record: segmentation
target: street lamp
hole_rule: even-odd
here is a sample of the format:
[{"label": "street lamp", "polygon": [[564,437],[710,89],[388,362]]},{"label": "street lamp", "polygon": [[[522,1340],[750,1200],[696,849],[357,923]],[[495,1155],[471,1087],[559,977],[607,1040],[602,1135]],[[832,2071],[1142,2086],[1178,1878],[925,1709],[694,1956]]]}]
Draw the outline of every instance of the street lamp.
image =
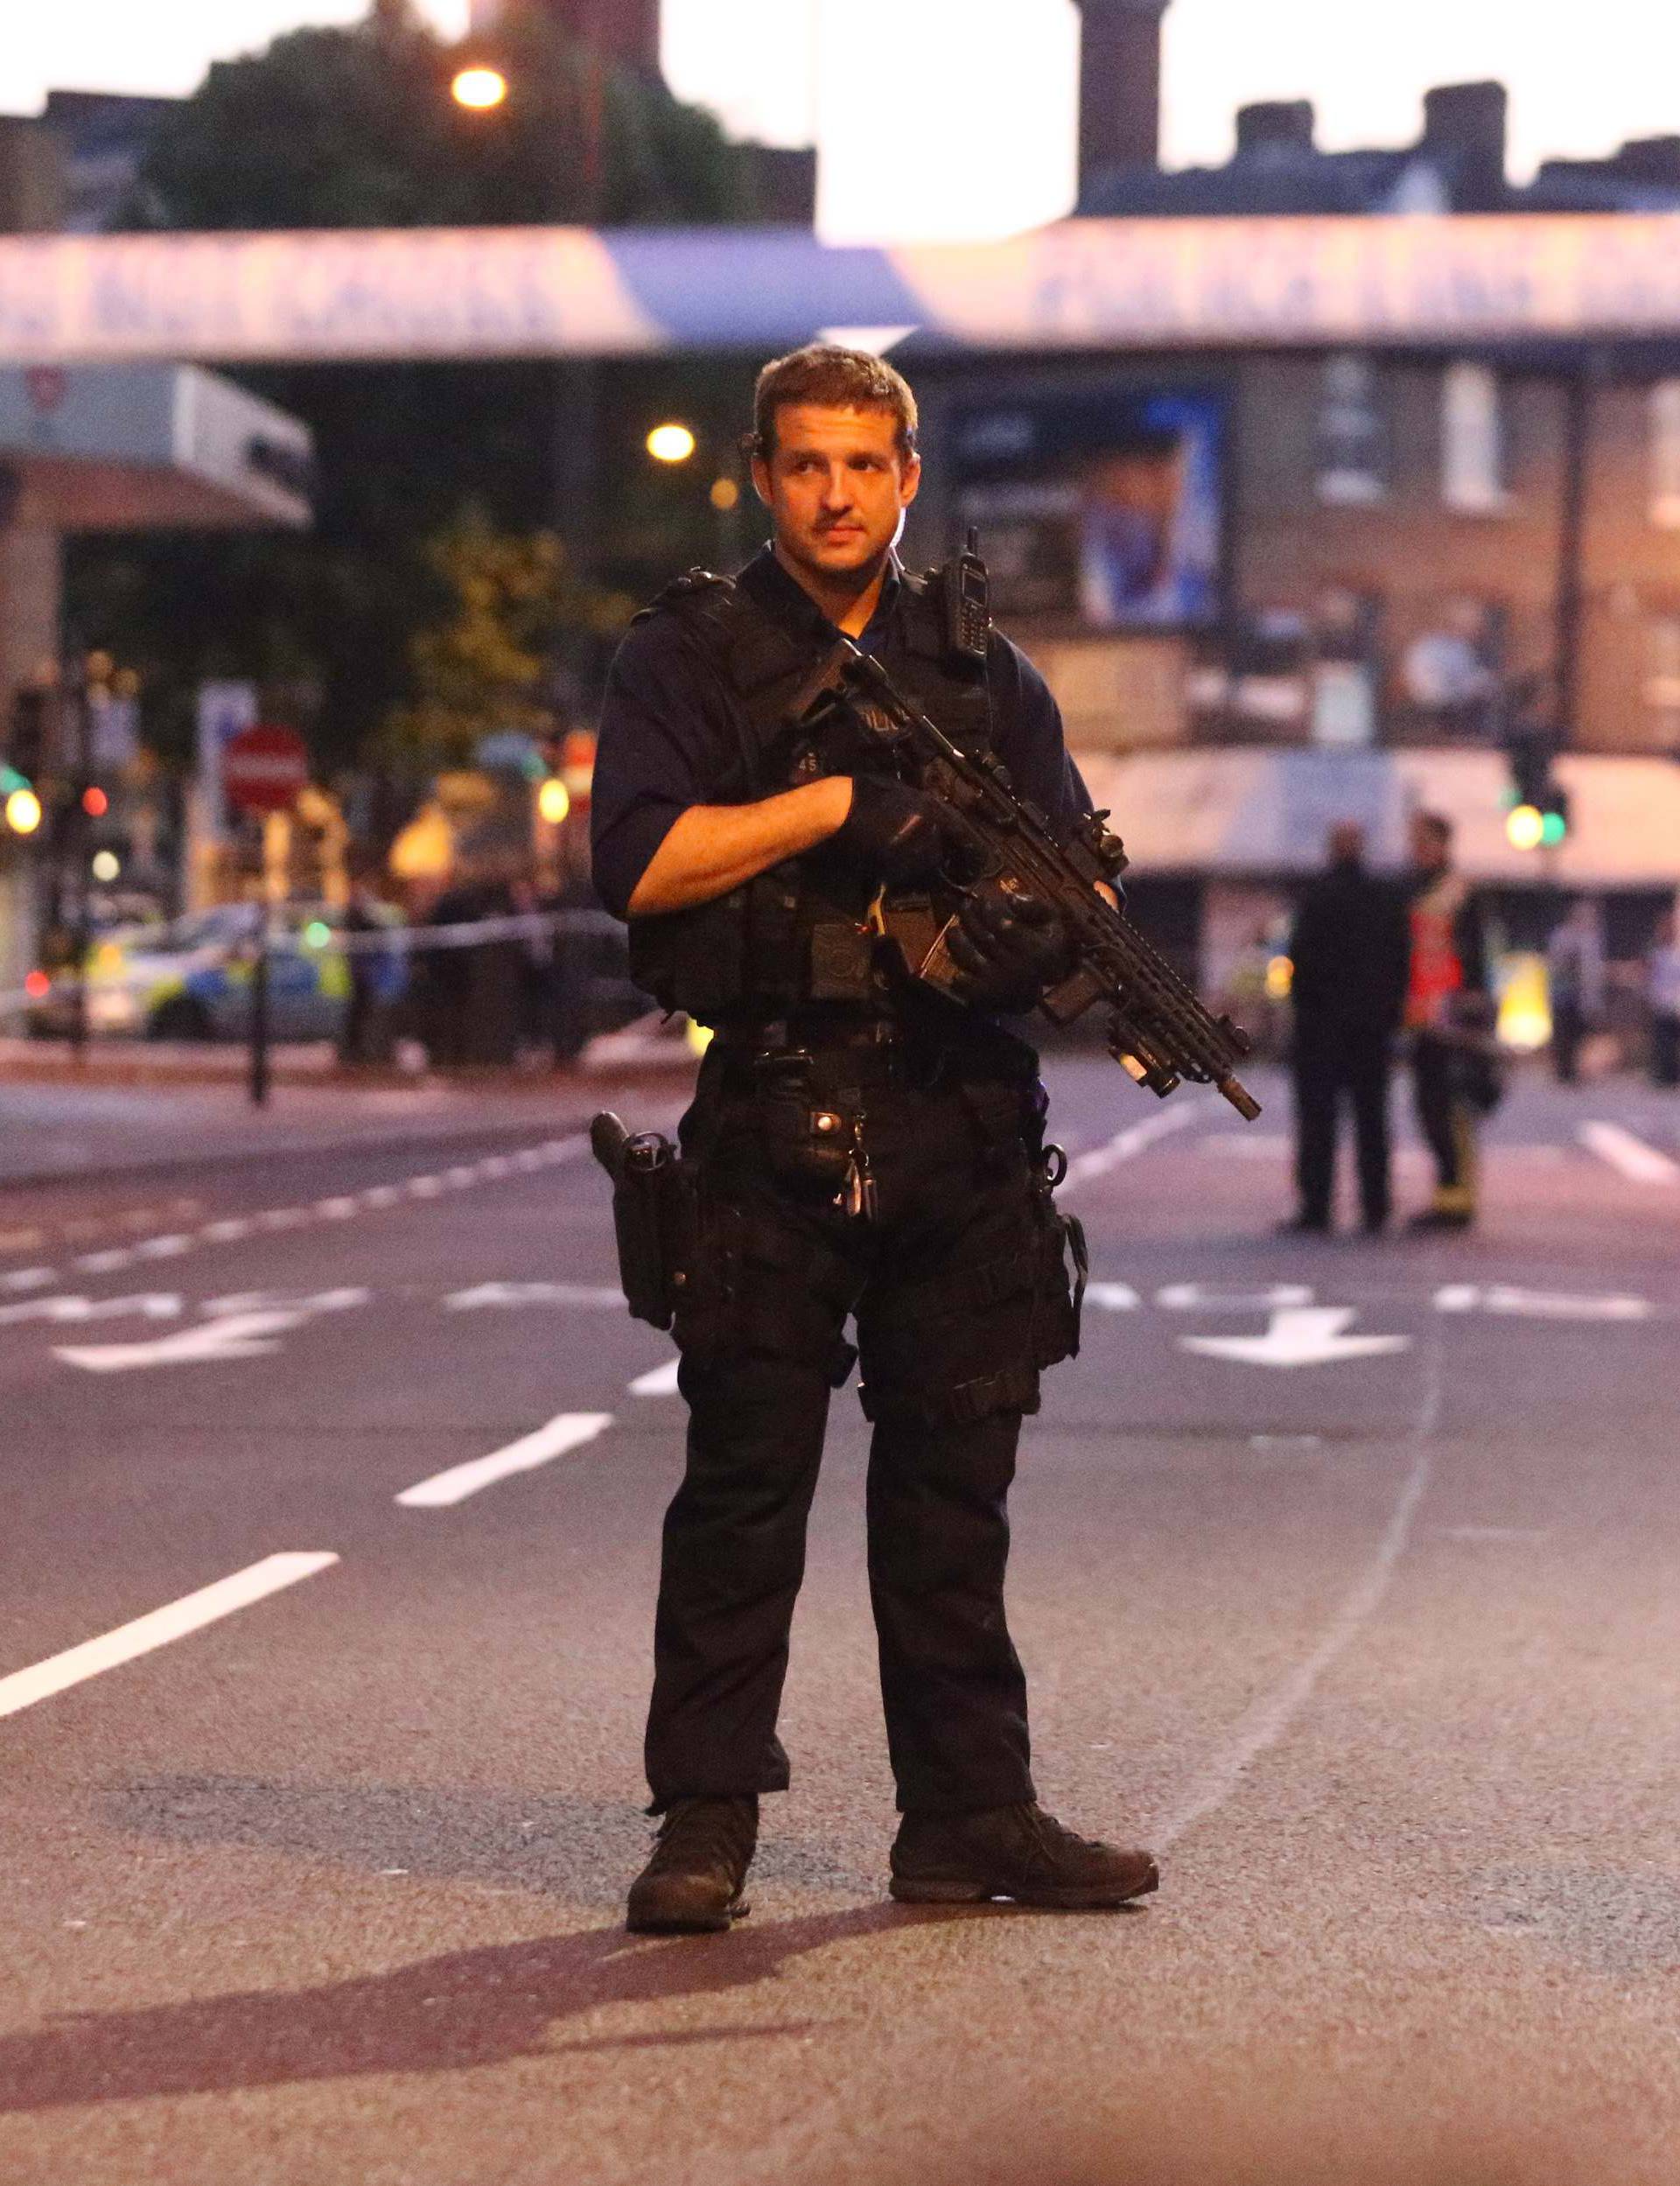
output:
[{"label": "street lamp", "polygon": [[646,444],[648,453],[657,461],[672,466],[690,461],[696,451],[697,442],[694,432],[683,424],[671,422],[658,425],[649,432]]},{"label": "street lamp", "polygon": [[488,112],[502,105],[508,96],[509,87],[507,78],[500,70],[485,64],[475,64],[463,68],[452,78],[451,95],[458,105],[472,112]]}]

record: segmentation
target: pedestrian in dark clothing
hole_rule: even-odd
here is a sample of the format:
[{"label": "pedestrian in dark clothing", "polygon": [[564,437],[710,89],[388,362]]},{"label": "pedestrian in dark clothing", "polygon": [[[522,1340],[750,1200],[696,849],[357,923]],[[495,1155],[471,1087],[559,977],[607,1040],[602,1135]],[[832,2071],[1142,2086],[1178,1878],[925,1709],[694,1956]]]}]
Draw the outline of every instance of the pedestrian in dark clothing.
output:
[{"label": "pedestrian in dark clothing", "polygon": [[1389,1099],[1395,1040],[1404,1017],[1410,953],[1405,907],[1398,891],[1372,878],[1364,868],[1362,830],[1351,822],[1332,830],[1328,870],[1310,891],[1299,912],[1292,939],[1298,1212],[1287,1227],[1303,1232],[1328,1232],[1332,1221],[1339,1111],[1344,1097],[1352,1107],[1363,1227],[1373,1236],[1386,1227],[1391,1207]]},{"label": "pedestrian in dark clothing", "polygon": [[1561,1084],[1578,1081],[1581,1049],[1586,1035],[1603,1012],[1605,994],[1605,953],[1601,921],[1594,905],[1586,898],[1578,900],[1549,939],[1547,956],[1552,1022],[1552,1058],[1555,1075]]},{"label": "pedestrian in dark clothing", "polygon": [[1648,966],[1648,1001],[1650,1015],[1650,1068],[1653,1083],[1664,1088],[1680,1087],[1680,919],[1671,915],[1662,922]]}]

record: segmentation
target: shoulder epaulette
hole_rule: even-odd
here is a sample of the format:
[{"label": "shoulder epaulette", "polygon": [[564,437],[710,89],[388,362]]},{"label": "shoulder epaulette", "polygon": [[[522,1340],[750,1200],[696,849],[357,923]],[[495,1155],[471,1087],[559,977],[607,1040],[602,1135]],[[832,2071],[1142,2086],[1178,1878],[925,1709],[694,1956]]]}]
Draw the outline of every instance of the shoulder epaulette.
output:
[{"label": "shoulder epaulette", "polygon": [[718,595],[715,604],[721,605],[734,595],[736,589],[734,579],[696,566],[668,584],[634,619],[637,623],[663,612],[678,610],[691,604],[704,602],[711,604],[710,596]]}]

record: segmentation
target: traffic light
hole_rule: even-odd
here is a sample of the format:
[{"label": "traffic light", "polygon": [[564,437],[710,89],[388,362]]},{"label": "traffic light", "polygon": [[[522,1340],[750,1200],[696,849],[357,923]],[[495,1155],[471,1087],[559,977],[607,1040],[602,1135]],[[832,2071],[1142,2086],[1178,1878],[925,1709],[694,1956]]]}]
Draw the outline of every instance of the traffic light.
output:
[{"label": "traffic light", "polygon": [[4,756],[17,771],[35,782],[46,772],[51,753],[52,693],[45,688],[39,686],[19,689],[13,698]]},{"label": "traffic light", "polygon": [[1549,737],[1530,733],[1514,738],[1506,748],[1512,776],[1508,793],[1507,836],[1513,846],[1522,851],[1558,847],[1567,839],[1570,829],[1570,799],[1554,774],[1555,747]]}]

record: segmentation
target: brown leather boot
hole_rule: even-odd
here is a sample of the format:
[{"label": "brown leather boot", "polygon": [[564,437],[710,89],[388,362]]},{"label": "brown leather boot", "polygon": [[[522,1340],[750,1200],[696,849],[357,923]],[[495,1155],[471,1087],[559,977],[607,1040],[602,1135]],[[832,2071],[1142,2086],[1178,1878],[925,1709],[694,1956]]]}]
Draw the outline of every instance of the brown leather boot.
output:
[{"label": "brown leather boot", "polygon": [[696,1797],[675,1801],[662,1820],[654,1852],[629,1891],[626,1925],[634,1932],[713,1932],[728,1930],[733,1919],[751,1910],[740,1894],[756,1847],[759,1807],[757,1797],[720,1798]]},{"label": "brown leather boot", "polygon": [[1002,1897],[1025,1905],[1073,1909],[1115,1908],[1157,1889],[1159,1873],[1153,1855],[1144,1850],[1125,1850],[1074,1835],[1035,1804],[1019,1804],[949,1816],[905,1814],[891,1856],[891,1895],[910,1903],[970,1903]]}]

